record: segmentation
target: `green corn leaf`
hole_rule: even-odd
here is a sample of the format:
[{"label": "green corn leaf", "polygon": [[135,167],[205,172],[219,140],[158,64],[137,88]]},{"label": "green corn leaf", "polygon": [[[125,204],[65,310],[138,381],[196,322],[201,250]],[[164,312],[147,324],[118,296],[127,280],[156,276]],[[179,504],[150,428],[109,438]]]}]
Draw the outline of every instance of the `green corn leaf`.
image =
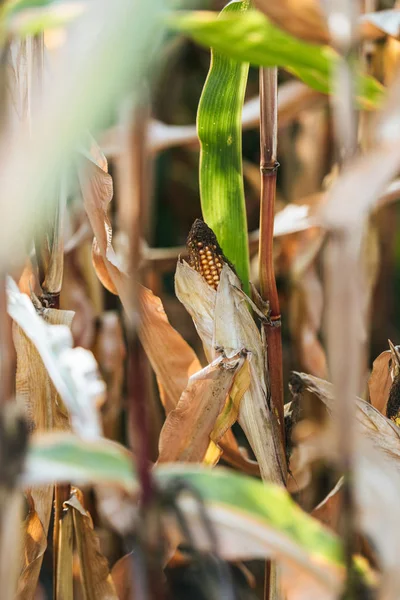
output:
[{"label": "green corn leaf", "polygon": [[[248,238],[242,170],[242,144],[241,117],[249,65],[236,58],[230,58],[212,48],[211,65],[198,107],[197,122],[198,136],[201,144],[200,165],[200,187],[201,203],[204,220],[214,231],[225,254],[235,267],[244,287],[245,291],[249,292],[249,269]],[[221,13],[222,19],[227,13],[239,21],[246,16],[249,2],[246,0],[241,2],[232,2]]]},{"label": "green corn leaf", "polygon": [[66,433],[49,433],[35,436],[29,449],[22,481],[23,486],[40,486],[55,482],[62,483],[74,482],[76,484],[112,484],[131,492],[137,487],[133,469],[133,459],[125,448],[116,443],[104,438],[97,438],[93,440],[84,440],[72,434]]},{"label": "green corn leaf", "polygon": [[[275,66],[284,68],[302,80],[311,87],[323,93],[329,94],[332,90],[331,75],[338,59],[337,53],[328,46],[307,43],[294,37],[275,26],[267,17],[257,10],[250,10],[244,14],[224,10],[219,18],[216,13],[204,11],[176,13],[169,21],[171,28],[181,32],[203,45],[211,47],[219,53],[233,60],[247,61],[252,64],[266,67]],[[361,107],[365,109],[376,108],[383,96],[383,88],[374,78],[360,74],[358,85],[358,100]]]}]

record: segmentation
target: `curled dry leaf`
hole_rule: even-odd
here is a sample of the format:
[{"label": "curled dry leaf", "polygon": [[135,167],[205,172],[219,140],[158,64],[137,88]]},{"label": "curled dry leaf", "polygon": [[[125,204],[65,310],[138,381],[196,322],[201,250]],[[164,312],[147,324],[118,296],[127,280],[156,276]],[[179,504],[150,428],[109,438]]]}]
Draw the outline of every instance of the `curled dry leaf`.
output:
[{"label": "curled dry leaf", "polygon": [[85,209],[95,237],[93,241],[92,254],[93,265],[101,282],[110,292],[120,295],[122,301],[126,307],[130,305],[130,298],[127,287],[127,278],[122,261],[116,254],[112,245],[112,229],[108,214],[108,208],[113,196],[113,181],[108,172],[107,160],[95,142],[91,140],[90,151],[82,150],[82,155],[86,160],[79,164],[78,173]]},{"label": "curled dry leaf", "polygon": [[262,341],[259,332],[246,304],[246,300],[240,289],[240,281],[227,264],[223,266],[217,291],[206,283],[202,276],[185,262],[178,261],[175,279],[176,295],[191,315],[204,347],[208,359],[212,360],[216,347],[222,349],[228,357],[234,355],[243,348],[251,352],[250,369],[250,385],[241,402],[239,414],[239,422],[246,435],[259,463],[261,473],[264,479],[282,483],[284,477],[285,461],[274,423],[275,417],[267,404],[267,383],[265,379],[265,359]]},{"label": "curled dry leaf", "polygon": [[[230,358],[220,356],[199,372],[191,376],[187,387],[183,393],[175,409],[170,412],[161,432],[159,446],[160,452],[158,462],[173,462],[177,461],[194,462],[202,462],[210,442],[210,437],[217,420],[218,415],[222,412],[227,396],[231,391],[236,374],[243,366],[246,359],[247,353],[242,351]],[[219,439],[214,435],[213,442],[218,443]],[[239,391],[242,397],[245,390]]]},{"label": "curled dry leaf", "polygon": [[119,600],[134,600],[134,587],[132,579],[132,570],[133,566],[132,555],[131,553],[124,556],[117,561],[112,568],[111,575],[117,595]]},{"label": "curled dry leaf", "polygon": [[[360,398],[355,398],[356,406],[356,418],[359,426],[359,430],[376,448],[381,450],[392,463],[398,468],[400,468],[400,463],[398,463],[400,456],[400,429],[390,420],[385,417],[375,408],[370,404]],[[292,384],[299,390],[306,390],[314,395],[322,401],[330,414],[334,406],[334,396],[332,384],[324,380],[302,373],[292,373]]]},{"label": "curled dry leaf", "polygon": [[255,6],[264,13],[275,23],[280,27],[296,37],[312,42],[323,43],[329,43],[330,37],[328,28],[322,8],[319,0],[283,0],[276,2],[273,0],[255,0]]},{"label": "curled dry leaf", "polygon": [[75,489],[75,492],[68,501],[63,504],[67,510],[71,510],[77,550],[80,566],[80,575],[84,593],[84,597],[88,600],[119,600],[110,574],[107,559],[100,553],[99,541],[95,533],[90,515],[83,506],[83,497],[80,491]]},{"label": "curled dry leaf", "polygon": [[146,288],[142,287],[139,294],[141,311],[141,321],[139,335],[146,354],[157,377],[162,402],[167,414],[177,406],[178,401],[187,385],[189,378],[195,373],[201,370],[201,365],[195,353],[183,338],[170,324],[160,299]]},{"label": "curled dry leaf", "polygon": [[371,375],[368,382],[369,392],[371,404],[384,415],[386,415],[386,408],[393,381],[392,381],[390,365],[391,355],[390,351],[384,351],[374,361]]}]

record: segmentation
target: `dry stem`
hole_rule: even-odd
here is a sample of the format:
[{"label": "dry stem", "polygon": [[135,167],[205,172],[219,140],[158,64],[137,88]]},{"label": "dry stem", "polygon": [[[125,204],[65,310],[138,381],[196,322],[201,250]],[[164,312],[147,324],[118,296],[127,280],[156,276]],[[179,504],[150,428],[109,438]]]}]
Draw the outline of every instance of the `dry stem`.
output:
[{"label": "dry stem", "polygon": [[275,277],[273,259],[273,233],[277,170],[279,165],[277,158],[277,68],[272,68],[260,69],[260,159],[261,181],[260,226],[259,251],[259,269],[260,289],[262,297],[269,302],[270,315],[273,325],[265,325],[265,331],[267,346],[269,381],[272,405],[277,412],[280,421],[282,440],[284,442],[282,349],[281,332],[281,319],[279,301]]}]

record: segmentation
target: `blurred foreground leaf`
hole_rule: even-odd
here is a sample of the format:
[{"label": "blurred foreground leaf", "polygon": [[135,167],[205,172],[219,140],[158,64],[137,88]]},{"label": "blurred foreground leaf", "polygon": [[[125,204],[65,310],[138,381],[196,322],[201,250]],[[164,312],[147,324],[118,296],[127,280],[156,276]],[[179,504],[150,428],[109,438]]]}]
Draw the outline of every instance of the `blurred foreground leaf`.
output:
[{"label": "blurred foreground leaf", "polygon": [[34,486],[56,482],[67,483],[71,481],[77,484],[84,483],[107,483],[117,485],[129,491],[133,490],[135,486],[132,467],[132,460],[128,451],[118,444],[104,438],[100,438],[95,441],[84,441],[71,434],[50,434],[34,437],[28,453],[23,484],[27,486]]},{"label": "blurred foreground leaf", "polygon": [[5,4],[3,15],[8,32],[22,37],[30,35],[36,35],[48,29],[62,27],[67,25],[82,14],[86,8],[84,0],[14,0]]},{"label": "blurred foreground leaf", "polygon": [[[269,67],[274,66],[282,67],[301,79],[312,88],[326,94],[331,92],[331,74],[335,67],[338,57],[335,51],[328,46],[311,44],[300,40],[281,30],[270,22],[263,14],[255,10],[251,10],[244,14],[235,14],[225,13],[219,17],[214,13],[205,11],[176,13],[169,21],[171,27],[191,37],[199,43],[210,47],[231,59],[247,61],[254,65]],[[382,99],[383,88],[374,78],[360,74],[359,78],[358,99],[360,106],[365,109],[376,108]]]},{"label": "blurred foreground leaf", "polygon": [[[161,490],[178,480],[190,489],[194,488],[200,491],[210,520],[217,535],[220,555],[227,560],[269,557],[278,560],[282,568],[285,591],[288,598],[331,599],[340,591],[345,573],[340,540],[297,506],[284,489],[272,484],[264,484],[257,480],[220,468],[213,469],[176,464],[159,466],[152,470]],[[60,481],[74,478],[79,471],[81,481],[94,484],[115,482],[132,493],[137,486],[131,467],[131,461],[121,448],[104,440],[96,444],[80,441],[72,436],[63,435],[37,439],[29,454],[25,479],[31,484],[43,484],[50,473]],[[199,517],[198,504],[190,493],[183,493],[178,500],[189,525],[196,544],[206,550],[209,544]],[[180,530],[171,524],[167,530],[173,544],[182,542]]]},{"label": "blurred foreground leaf", "polygon": [[[197,130],[201,146],[200,161],[200,193],[203,218],[214,231],[225,254],[235,267],[247,293],[249,292],[249,262],[247,224],[243,182],[242,155],[242,111],[249,67],[245,57],[237,56],[229,56],[225,53],[221,52],[221,48],[216,47],[212,49],[210,69],[204,86],[197,113]],[[232,17],[240,23],[246,14],[250,1],[246,1],[230,3],[221,13],[222,23],[225,16]]]}]

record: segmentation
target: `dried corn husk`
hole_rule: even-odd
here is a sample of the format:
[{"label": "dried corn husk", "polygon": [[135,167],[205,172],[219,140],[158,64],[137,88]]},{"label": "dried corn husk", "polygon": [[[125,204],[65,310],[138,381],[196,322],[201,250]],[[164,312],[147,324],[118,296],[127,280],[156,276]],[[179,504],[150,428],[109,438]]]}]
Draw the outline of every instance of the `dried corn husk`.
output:
[{"label": "dried corn husk", "polygon": [[239,421],[257,458],[262,476],[266,480],[282,483],[285,478],[285,461],[281,444],[277,433],[276,418],[270,409],[267,402],[268,394],[265,372],[266,359],[260,334],[249,311],[244,294],[240,291],[240,282],[229,266],[225,264],[222,270],[217,292],[206,283],[200,274],[183,261],[178,261],[175,279],[176,295],[191,315],[204,347],[205,353],[210,361],[215,355],[215,349],[222,350],[229,358],[245,347],[251,354],[249,365],[250,369],[250,385],[241,402],[239,413]]}]

